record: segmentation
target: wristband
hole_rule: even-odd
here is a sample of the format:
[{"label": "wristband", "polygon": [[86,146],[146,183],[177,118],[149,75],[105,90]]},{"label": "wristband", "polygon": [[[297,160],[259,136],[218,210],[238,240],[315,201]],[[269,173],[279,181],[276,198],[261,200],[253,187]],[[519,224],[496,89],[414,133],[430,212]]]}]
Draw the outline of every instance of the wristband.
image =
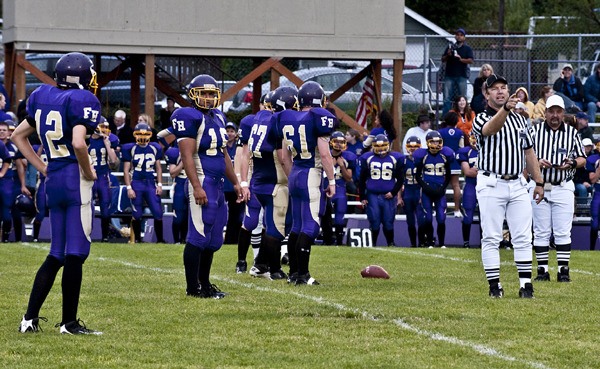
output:
[{"label": "wristband", "polygon": [[535,185],[536,183],[536,187],[544,187],[544,183],[536,182]]},{"label": "wristband", "polygon": [[507,106],[507,104],[506,102],[503,106],[503,109],[508,112],[510,112],[510,110]]},{"label": "wristband", "polygon": [[243,188],[245,188],[249,186],[247,181],[242,181],[241,183],[240,181],[240,186]]},{"label": "wristband", "polygon": [[133,186],[129,185],[127,186],[126,187],[127,191],[128,190],[132,189],[132,187]]},{"label": "wristband", "polygon": [[335,186],[336,184],[336,183],[335,179],[329,179],[329,186]]},{"label": "wristband", "polygon": [[576,169],[577,165],[577,162],[573,160],[570,164],[571,169]]},{"label": "wristband", "polygon": [[157,186],[162,187],[162,183],[157,183]]}]

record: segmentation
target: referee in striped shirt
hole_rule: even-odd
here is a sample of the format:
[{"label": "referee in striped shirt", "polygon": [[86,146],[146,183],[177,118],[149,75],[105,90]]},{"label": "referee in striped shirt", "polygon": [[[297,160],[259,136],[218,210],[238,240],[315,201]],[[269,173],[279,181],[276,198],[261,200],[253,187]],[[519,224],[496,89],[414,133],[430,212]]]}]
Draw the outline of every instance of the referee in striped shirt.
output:
[{"label": "referee in striped shirt", "polygon": [[533,212],[534,249],[538,265],[536,281],[550,281],[550,275],[548,271],[548,262],[550,237],[553,233],[558,267],[557,282],[570,282],[569,269],[569,263],[571,251],[571,232],[574,209],[574,192],[575,188],[573,180],[575,169],[585,165],[585,154],[582,142],[575,128],[564,122],[564,112],[565,108],[563,98],[557,95],[552,95],[546,100],[545,121],[533,128],[534,149],[537,155],[545,185],[544,190],[545,198],[538,204],[532,204]]},{"label": "referee in striped shirt", "polygon": [[500,260],[499,245],[502,240],[502,227],[505,218],[510,229],[514,251],[514,259],[517,267],[520,285],[519,298],[533,298],[532,273],[532,241],[531,237],[532,215],[531,196],[527,190],[527,181],[522,174],[525,168],[534,180],[533,198],[539,203],[545,195],[538,161],[533,148],[533,140],[527,127],[526,119],[512,110],[519,101],[515,95],[510,95],[507,80],[503,77],[491,74],[483,86],[483,91],[488,103],[485,111],[477,115],[473,125],[473,132],[476,137],[479,149],[477,182],[476,189],[480,212],[480,222],[482,230],[482,260],[489,287],[489,295],[494,298],[502,297],[504,292],[500,282]]}]

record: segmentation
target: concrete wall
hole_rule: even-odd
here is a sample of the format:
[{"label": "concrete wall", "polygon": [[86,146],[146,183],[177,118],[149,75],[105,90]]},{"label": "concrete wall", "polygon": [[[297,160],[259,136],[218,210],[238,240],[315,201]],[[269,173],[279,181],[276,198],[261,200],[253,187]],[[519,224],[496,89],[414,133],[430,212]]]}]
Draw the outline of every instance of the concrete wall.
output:
[{"label": "concrete wall", "polygon": [[99,53],[260,57],[280,56],[285,57],[370,59],[404,59],[405,42],[404,33],[404,1],[386,0],[371,1],[355,0],[305,0],[301,1],[235,0],[212,1],[200,0],[139,0],[135,2],[111,0],[94,1],[86,0],[20,0],[3,2],[4,22],[4,43],[15,42],[15,50],[38,51],[78,51]]}]

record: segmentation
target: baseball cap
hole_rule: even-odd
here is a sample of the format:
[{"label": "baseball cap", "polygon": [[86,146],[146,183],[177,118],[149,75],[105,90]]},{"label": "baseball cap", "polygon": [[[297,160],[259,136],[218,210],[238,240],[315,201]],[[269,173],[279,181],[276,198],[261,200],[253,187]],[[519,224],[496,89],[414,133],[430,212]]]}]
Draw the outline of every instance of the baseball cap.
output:
[{"label": "baseball cap", "polygon": [[548,109],[554,106],[558,106],[564,110],[565,108],[564,101],[562,97],[558,95],[552,95],[547,99],[546,104],[546,109]]},{"label": "baseball cap", "polygon": [[237,126],[236,124],[232,122],[228,122],[225,127],[227,130],[227,128],[231,128],[237,131]]},{"label": "baseball cap", "polygon": [[485,87],[486,89],[490,87],[495,83],[500,82],[506,84],[508,84],[507,80],[503,77],[495,74],[491,74],[487,79],[485,83]]},{"label": "baseball cap", "polygon": [[418,116],[417,120],[417,124],[419,124],[423,122],[430,121],[431,121],[430,117],[426,114],[422,114]]},{"label": "baseball cap", "polygon": [[584,119],[589,120],[589,116],[584,112],[579,112],[576,114],[576,118],[579,119]]},{"label": "baseball cap", "polygon": [[587,138],[584,138],[582,141],[583,146],[594,146],[594,145],[591,139]]},{"label": "baseball cap", "polygon": [[564,65],[562,69],[563,69],[563,70],[568,68],[572,70],[573,70],[573,68],[571,64],[568,63]]},{"label": "baseball cap", "polygon": [[459,33],[463,33],[461,34],[466,35],[466,33],[464,29],[462,28],[458,28],[455,32],[455,34]]}]

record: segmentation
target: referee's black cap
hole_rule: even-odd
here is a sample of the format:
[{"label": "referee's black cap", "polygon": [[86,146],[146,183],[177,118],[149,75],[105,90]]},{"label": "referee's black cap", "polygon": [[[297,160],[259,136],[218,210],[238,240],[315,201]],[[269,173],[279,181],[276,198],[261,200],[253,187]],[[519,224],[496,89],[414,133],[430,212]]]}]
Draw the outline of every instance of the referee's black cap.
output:
[{"label": "referee's black cap", "polygon": [[486,89],[490,87],[494,84],[498,82],[505,83],[503,84],[508,84],[507,80],[503,77],[495,74],[491,74],[487,79],[485,83],[485,87]]}]

